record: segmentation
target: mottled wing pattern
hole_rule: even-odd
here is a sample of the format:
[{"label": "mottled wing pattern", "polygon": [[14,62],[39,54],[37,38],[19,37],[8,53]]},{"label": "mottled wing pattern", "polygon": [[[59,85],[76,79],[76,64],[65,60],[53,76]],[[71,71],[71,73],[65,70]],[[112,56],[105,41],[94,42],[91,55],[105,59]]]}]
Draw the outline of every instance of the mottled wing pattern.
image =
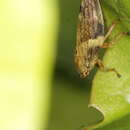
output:
[{"label": "mottled wing pattern", "polygon": [[100,5],[99,0],[82,0],[80,7],[79,20],[77,34],[77,45],[82,44],[80,43],[86,42],[90,39],[95,39],[99,36],[105,35],[104,34],[104,23]]},{"label": "mottled wing pattern", "polygon": [[78,71],[82,77],[86,77],[93,68],[97,61],[98,57],[98,51],[100,47],[103,43],[104,37],[104,24],[101,7],[100,6],[99,0],[82,0],[80,8],[79,19],[77,34],[77,39],[75,57],[75,63],[77,67]]}]

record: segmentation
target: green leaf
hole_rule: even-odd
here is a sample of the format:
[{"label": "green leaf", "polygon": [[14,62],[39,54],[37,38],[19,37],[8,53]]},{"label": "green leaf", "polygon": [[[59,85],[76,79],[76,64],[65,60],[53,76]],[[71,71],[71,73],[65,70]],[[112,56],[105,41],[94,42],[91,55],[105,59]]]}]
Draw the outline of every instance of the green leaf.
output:
[{"label": "green leaf", "polygon": [[[90,129],[91,129],[104,126],[110,124],[107,128],[109,129],[116,130],[120,128],[120,129],[125,130],[130,129],[129,121],[128,120],[126,124],[126,119],[130,119],[130,117],[126,115],[130,114],[130,36],[124,35],[112,46],[113,47],[108,48],[103,57],[103,62],[106,68],[114,68],[122,75],[119,79],[114,72],[102,72],[100,69],[97,73],[93,81],[91,96],[91,98],[89,106],[95,108],[103,114],[104,118],[101,122],[96,125],[91,126]],[[108,41],[110,42],[118,33],[123,32],[127,32],[130,28],[130,24],[128,24],[130,20],[130,1],[128,0],[113,0],[105,1],[107,0],[102,0],[101,2],[103,10],[105,21],[105,23],[107,27],[111,25],[114,20],[120,19],[120,21],[112,33]],[[105,128],[101,129],[106,130],[106,126]],[[115,123],[111,123],[115,121],[117,121]]]}]

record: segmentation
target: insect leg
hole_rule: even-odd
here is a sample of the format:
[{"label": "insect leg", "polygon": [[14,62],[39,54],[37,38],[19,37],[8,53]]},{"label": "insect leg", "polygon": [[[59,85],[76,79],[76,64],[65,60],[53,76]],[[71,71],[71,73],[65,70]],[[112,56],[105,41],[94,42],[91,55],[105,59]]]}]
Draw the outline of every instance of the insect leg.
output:
[{"label": "insect leg", "polygon": [[115,72],[118,78],[119,77],[120,79],[121,76],[116,70],[115,68],[107,68],[105,67],[100,59],[99,58],[96,62],[96,66],[97,64],[98,66],[102,71],[107,72]]},{"label": "insect leg", "polygon": [[117,42],[115,41],[117,41],[124,35],[130,35],[129,32],[122,32],[118,34],[117,34],[113,40],[109,43],[105,43],[100,47],[102,48],[106,48],[110,47],[114,44]]},{"label": "insect leg", "polygon": [[119,22],[118,20],[117,20],[113,22],[108,31],[104,38],[104,41],[107,39],[115,27]]}]

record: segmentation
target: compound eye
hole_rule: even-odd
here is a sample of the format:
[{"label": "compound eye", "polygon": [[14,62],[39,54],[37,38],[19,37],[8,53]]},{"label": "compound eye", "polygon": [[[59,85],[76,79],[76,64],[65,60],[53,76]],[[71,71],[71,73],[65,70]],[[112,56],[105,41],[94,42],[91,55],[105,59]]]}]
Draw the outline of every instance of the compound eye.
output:
[{"label": "compound eye", "polygon": [[86,76],[90,73],[89,72],[90,71],[85,72],[85,76]]},{"label": "compound eye", "polygon": [[90,72],[87,71],[83,72],[80,76],[81,78],[85,78],[89,73]]}]

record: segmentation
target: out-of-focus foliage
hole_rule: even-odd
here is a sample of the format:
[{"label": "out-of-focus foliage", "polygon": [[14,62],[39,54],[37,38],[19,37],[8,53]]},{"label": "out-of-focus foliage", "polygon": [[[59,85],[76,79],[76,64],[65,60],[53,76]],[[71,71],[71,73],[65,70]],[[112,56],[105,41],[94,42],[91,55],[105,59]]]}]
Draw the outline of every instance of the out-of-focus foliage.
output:
[{"label": "out-of-focus foliage", "polygon": [[50,0],[1,0],[0,3],[0,130],[38,130],[45,127],[47,120],[50,93],[51,77],[55,51],[54,52],[56,38],[57,34],[58,16],[58,9],[56,1]]}]

